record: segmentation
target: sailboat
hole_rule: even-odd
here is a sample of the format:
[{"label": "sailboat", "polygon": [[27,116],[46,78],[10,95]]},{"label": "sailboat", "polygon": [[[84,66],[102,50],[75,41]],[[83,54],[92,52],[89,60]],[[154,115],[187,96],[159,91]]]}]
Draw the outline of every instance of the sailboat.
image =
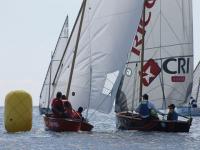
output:
[{"label": "sailboat", "polygon": [[53,87],[52,83],[52,79],[54,78],[56,74],[56,70],[57,70],[63,54],[68,40],[68,14],[65,20],[61,31],[54,51],[52,55],[51,54],[51,59],[43,84],[40,95],[39,106],[39,111],[41,115],[46,113],[50,111],[51,111],[49,107],[50,105],[51,94]]},{"label": "sailboat", "polygon": [[[113,0],[83,0],[80,10],[69,38],[63,46],[65,47],[61,58],[57,67],[52,67],[51,69],[54,73],[48,76],[51,79],[47,79],[47,86],[42,90],[40,98],[41,101],[47,101],[46,109],[49,107],[50,101],[56,94],[59,91],[66,94],[67,98],[71,103],[74,109],[77,110],[80,106],[83,107],[86,113],[86,121],[88,118],[89,110],[97,111],[103,113],[109,113],[112,109],[114,101],[127,59],[127,56],[132,45],[132,40],[136,33],[142,11],[144,0],[138,0]],[[51,130],[56,131],[75,131],[84,130],[88,131],[92,130],[93,126],[87,122],[82,122],[82,120],[62,118],[56,118],[47,113],[43,115],[46,127]]]},{"label": "sailboat", "polygon": [[188,117],[183,118],[179,117],[178,121],[169,121],[164,118],[161,115],[159,120],[151,120],[146,122],[140,118],[138,114],[134,111],[139,104],[140,101],[143,94],[148,94],[151,100],[157,108],[166,110],[168,105],[173,103],[177,106],[182,106],[190,97],[192,88],[193,70],[193,35],[192,12],[192,0],[146,0],[144,5],[143,12],[136,36],[133,40],[133,45],[127,62],[125,67],[124,74],[119,87],[116,99],[116,105],[115,109],[116,113],[116,124],[119,129],[131,130],[154,131],[181,132],[189,132],[190,127],[193,119]]},{"label": "sailboat", "polygon": [[192,107],[191,103],[190,105],[191,101],[189,102],[187,102],[185,106],[183,105],[182,107],[178,107],[177,110],[178,113],[182,115],[188,115],[188,111],[190,115],[193,116],[200,116],[200,107],[198,107],[198,103],[200,98],[199,91],[200,93],[200,72],[199,74],[200,70],[200,62],[199,62],[195,69],[193,73],[193,82],[192,93],[191,95],[194,100],[196,100],[197,104],[197,107]]}]

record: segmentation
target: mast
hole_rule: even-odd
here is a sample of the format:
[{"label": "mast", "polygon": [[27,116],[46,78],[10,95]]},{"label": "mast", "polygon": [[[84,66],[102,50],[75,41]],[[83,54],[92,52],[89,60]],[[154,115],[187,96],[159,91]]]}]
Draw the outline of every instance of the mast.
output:
[{"label": "mast", "polygon": [[[77,25],[78,19],[81,13],[83,6],[83,2],[81,6],[81,7],[78,13],[78,15],[76,19],[75,23],[72,30],[68,40],[67,45],[64,51],[61,59],[57,70],[55,74],[55,76],[53,80],[51,81],[53,81],[52,84],[52,85],[56,85],[56,80],[59,75],[59,70],[61,69],[63,60],[65,55],[67,51],[67,49],[72,37],[73,32],[74,34],[75,26]],[[52,96],[53,94],[53,93],[56,91],[53,91]]]},{"label": "mast", "polygon": [[[163,66],[161,65],[161,76],[160,80],[161,84],[161,88],[163,96],[163,101],[162,108],[165,109],[166,109],[166,101],[164,88],[164,84],[163,71]],[[162,27],[162,12],[161,14],[162,8],[161,10],[162,3],[161,5],[162,1],[163,0],[160,0],[160,58],[163,58],[161,56],[163,55],[161,54],[162,52],[161,48],[162,49],[161,41],[162,43],[162,31],[161,33]],[[163,63],[163,59],[161,59],[161,63],[162,65]]]},{"label": "mast", "polygon": [[[92,88],[91,84],[92,80],[91,82],[92,78],[92,69],[91,64],[92,60],[91,47],[91,40],[90,27],[89,29],[89,43],[90,55],[89,59],[90,57],[90,82],[89,80],[90,84],[90,92],[89,90],[90,94],[89,99],[87,107],[86,116],[86,120],[88,117],[90,104],[91,98],[91,86]],[[90,23],[90,12],[91,8],[89,6],[89,25]]]},{"label": "mast", "polygon": [[67,90],[66,95],[66,96],[68,100],[70,89],[71,83],[74,69],[76,57],[79,44],[80,37],[83,21],[85,11],[86,5],[87,0],[83,0],[83,8],[81,17],[79,29],[77,37],[76,44],[73,57],[71,69],[69,79]]},{"label": "mast", "polygon": [[147,0],[144,1],[143,9],[142,26],[144,33],[143,31],[142,38],[143,42],[142,43],[141,58],[141,67],[140,82],[140,88],[139,93],[140,91],[139,96],[139,101],[143,100],[142,99],[142,93],[143,87],[142,83],[143,85],[142,79],[143,81],[143,72],[144,68],[143,70],[144,55],[144,48],[145,44],[144,46],[145,38],[145,4]]}]

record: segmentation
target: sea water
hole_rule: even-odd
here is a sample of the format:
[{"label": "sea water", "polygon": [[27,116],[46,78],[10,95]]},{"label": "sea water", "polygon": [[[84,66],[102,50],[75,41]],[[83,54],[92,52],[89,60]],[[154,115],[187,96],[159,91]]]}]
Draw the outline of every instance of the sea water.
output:
[{"label": "sea water", "polygon": [[27,132],[7,133],[5,129],[3,120],[4,114],[4,108],[0,106],[0,150],[138,150],[142,149],[151,150],[200,150],[200,117],[193,118],[193,122],[189,133],[176,133],[154,132],[128,131],[120,131],[115,128],[115,117],[114,112],[107,115],[96,112],[91,114],[90,121],[94,126],[93,132],[66,132],[58,133],[50,131],[45,130],[43,119],[41,115],[39,115],[38,107],[33,107],[33,123],[31,131]]}]

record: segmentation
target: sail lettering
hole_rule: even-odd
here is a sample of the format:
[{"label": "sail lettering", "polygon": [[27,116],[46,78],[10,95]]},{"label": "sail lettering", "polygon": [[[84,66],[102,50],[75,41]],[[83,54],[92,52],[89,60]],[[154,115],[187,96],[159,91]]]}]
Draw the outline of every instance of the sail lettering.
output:
[{"label": "sail lettering", "polygon": [[151,8],[155,5],[156,0],[147,0],[145,3],[145,7],[150,9]]},{"label": "sail lettering", "polygon": [[[140,55],[140,49],[141,49],[140,47],[143,43],[144,42],[142,38],[142,35],[145,35],[146,33],[145,27],[148,26],[148,25],[151,20],[151,12],[149,12],[145,17],[145,21],[143,17],[141,17],[140,23],[138,27],[136,36],[135,36],[134,40],[133,44],[134,43],[132,48],[132,52],[138,56]],[[153,7],[155,4],[156,0],[149,0],[147,1],[146,1],[144,5],[145,5],[145,8],[149,9]]]},{"label": "sail lettering", "polygon": [[[190,68],[189,67],[190,62],[190,58],[172,58],[165,60],[163,63],[163,69],[166,73],[171,74],[185,74],[189,73]],[[171,68],[169,67],[170,65],[171,67]]]},{"label": "sail lettering", "polygon": [[[149,23],[151,19],[151,12],[149,12],[148,15],[147,20],[145,16],[145,18],[146,20],[143,19],[143,16],[140,21],[140,25],[143,27],[144,25],[146,27]],[[141,32],[141,34],[142,34],[142,33]]]}]

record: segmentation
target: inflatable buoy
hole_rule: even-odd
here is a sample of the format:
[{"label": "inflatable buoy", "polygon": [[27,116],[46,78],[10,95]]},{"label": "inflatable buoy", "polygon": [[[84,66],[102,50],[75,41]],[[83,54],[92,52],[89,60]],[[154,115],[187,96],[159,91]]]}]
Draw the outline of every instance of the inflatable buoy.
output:
[{"label": "inflatable buoy", "polygon": [[32,99],[30,95],[27,92],[23,91],[13,91],[9,93],[8,93],[5,99],[4,119],[5,129],[9,132],[27,131],[31,130],[32,126]]}]

